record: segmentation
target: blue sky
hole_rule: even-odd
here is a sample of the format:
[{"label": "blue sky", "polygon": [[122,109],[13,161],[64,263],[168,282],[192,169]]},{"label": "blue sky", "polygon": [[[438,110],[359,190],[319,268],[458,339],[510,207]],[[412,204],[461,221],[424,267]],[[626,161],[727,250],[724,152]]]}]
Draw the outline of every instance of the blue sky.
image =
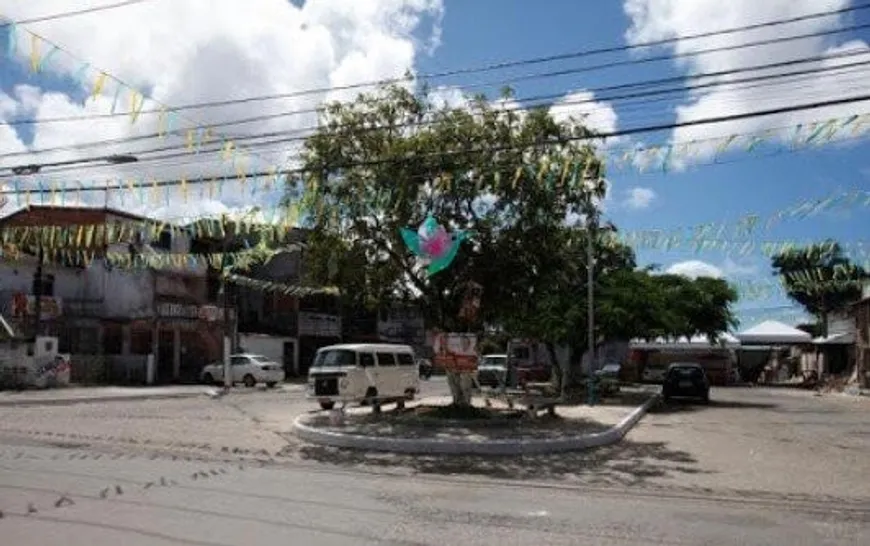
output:
[{"label": "blue sky", "polygon": [[[695,166],[682,171],[615,172],[610,176],[614,198],[631,187],[649,188],[656,194],[648,208],[637,210],[622,206],[608,207],[608,216],[623,230],[669,230],[717,221],[735,225],[743,215],[757,214],[762,221],[796,204],[842,192],[870,189],[870,144],[862,140],[846,146],[824,146],[808,151],[774,154],[758,152],[730,154],[721,164]],[[620,2],[549,2],[547,10],[531,10],[526,3],[483,0],[472,2],[449,2],[444,23],[443,44],[434,57],[421,61],[422,72],[437,72],[457,66],[486,64],[498,59],[532,57],[625,43],[624,36],[631,23]],[[768,230],[758,230],[753,239],[775,241],[835,239],[844,242],[865,240],[870,226],[866,207],[842,207],[807,218],[782,221]],[[626,82],[665,78],[686,73],[672,62],[656,62],[589,74],[578,74],[556,79],[516,84],[517,95],[521,97],[574,89],[592,89]],[[743,281],[766,280],[770,276],[769,260],[758,251],[747,256],[729,255],[723,251],[662,251],[639,249],[640,261],[668,265],[685,260],[701,260],[720,268]],[[673,107],[687,98],[683,95],[668,103],[656,103],[643,113],[632,107],[622,110],[618,101],[614,105],[620,128],[671,122],[677,118]],[[784,297],[741,301],[739,308],[760,310],[740,314],[745,327],[766,318],[792,319],[795,312]],[[668,132],[643,136],[650,143],[667,142]],[[840,40],[867,38],[866,34],[848,33],[836,36]],[[593,59],[588,62],[629,58],[627,53]],[[457,77],[454,81],[458,86],[473,81],[475,77]],[[868,21],[867,12],[854,18],[854,26]],[[865,103],[856,113],[870,112]],[[866,252],[855,255],[865,262]]]},{"label": "blue sky", "polygon": [[[26,52],[0,66],[0,119],[9,120],[106,113],[112,108],[112,87],[83,110],[75,103],[87,94],[70,76],[85,60],[170,105],[176,105],[364,81],[401,74],[410,65],[420,74],[665,38],[847,7],[850,0],[737,0],[729,4],[707,0],[634,0],[599,2],[547,1],[545,10],[520,0],[415,0],[402,7],[388,0],[358,0],[353,11],[332,0],[286,3],[276,0],[257,0],[261,9],[243,13],[197,0],[184,6],[163,0],[146,5],[28,26],[64,47],[55,70],[33,75],[26,66]],[[774,135],[754,152],[729,152],[715,165],[708,160],[690,161],[683,169],[610,169],[611,194],[605,205],[607,214],[623,232],[675,229],[716,222],[734,226],[743,215],[757,214],[762,225],[779,211],[807,201],[857,191],[870,191],[870,148],[864,139],[771,155],[770,150],[782,150]],[[596,93],[595,115],[616,114],[611,128],[624,129],[859,94],[861,73],[848,79],[822,75],[787,87],[769,87],[742,94],[715,88],[700,98],[682,92],[665,101],[607,101],[607,94]],[[517,98],[594,91],[601,87],[754,65],[833,52],[845,44],[860,49],[866,46],[867,28],[794,43],[685,62],[654,62],[514,83]],[[0,124],[0,166],[26,160],[29,150],[145,134],[150,118],[133,127],[111,120],[76,123],[16,124],[14,137]],[[852,244],[863,242],[870,224],[865,205],[859,202],[800,219],[786,219],[754,233],[753,240],[781,242],[833,239]],[[712,266],[737,283],[771,283],[768,261],[757,249],[747,255],[726,252],[637,248],[640,261],[669,267],[681,262],[684,272]],[[656,55],[870,23],[870,9],[806,24],[697,43],[682,40],[646,53]],[[468,74],[434,80],[431,84],[460,88],[516,75],[642,58],[643,52],[631,51],[483,74]],[[733,126],[733,131],[757,134],[764,129],[870,112],[870,102]],[[744,327],[770,317],[795,322],[797,313],[783,296],[748,298],[739,303]],[[729,128],[705,127],[693,130],[663,131],[621,140],[616,149],[645,144],[649,146],[731,134]],[[225,120],[309,104],[276,102],[189,113],[197,121]],[[27,8],[12,0],[0,0],[0,12],[17,19],[71,10],[64,1],[50,0]],[[37,156],[33,161],[66,159],[106,151],[95,147]],[[128,176],[131,171],[101,168],[83,173],[73,170],[72,179]],[[200,164],[159,161],[161,173],[202,172]],[[240,191],[222,201],[230,206],[248,203],[254,196]],[[264,130],[262,124],[231,129],[237,134]],[[177,206],[178,196],[168,196],[165,208]],[[855,253],[861,263],[869,259],[865,251]],[[23,94],[21,84],[37,91]],[[155,206],[138,203],[149,213]],[[721,238],[736,240],[730,232]]]}]

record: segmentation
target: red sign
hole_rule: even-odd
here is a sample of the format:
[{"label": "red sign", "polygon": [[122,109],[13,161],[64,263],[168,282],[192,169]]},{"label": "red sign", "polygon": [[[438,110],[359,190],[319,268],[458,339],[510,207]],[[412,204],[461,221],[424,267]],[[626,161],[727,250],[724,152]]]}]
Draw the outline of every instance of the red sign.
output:
[{"label": "red sign", "polygon": [[434,357],[432,361],[434,365],[447,371],[460,372],[475,372],[478,364],[478,357],[476,347],[478,337],[474,334],[448,333],[436,333],[433,338]]}]

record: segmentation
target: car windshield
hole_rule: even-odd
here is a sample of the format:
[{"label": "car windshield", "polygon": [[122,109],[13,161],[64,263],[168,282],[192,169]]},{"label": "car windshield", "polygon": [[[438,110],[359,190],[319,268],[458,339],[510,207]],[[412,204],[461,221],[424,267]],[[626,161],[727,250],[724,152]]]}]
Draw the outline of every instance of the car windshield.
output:
[{"label": "car windshield", "polygon": [[703,370],[696,366],[680,366],[678,367],[671,368],[670,373],[675,376],[682,377],[697,377],[703,374]]},{"label": "car windshield", "polygon": [[356,353],[349,350],[328,350],[319,352],[312,367],[331,367],[352,366],[356,365]]},{"label": "car windshield", "polygon": [[247,355],[249,359],[257,363],[272,363],[272,361],[268,358],[264,356],[260,355]]},{"label": "car windshield", "polygon": [[506,357],[484,357],[481,363],[482,366],[494,366],[492,367],[501,366],[505,366],[506,362]]}]

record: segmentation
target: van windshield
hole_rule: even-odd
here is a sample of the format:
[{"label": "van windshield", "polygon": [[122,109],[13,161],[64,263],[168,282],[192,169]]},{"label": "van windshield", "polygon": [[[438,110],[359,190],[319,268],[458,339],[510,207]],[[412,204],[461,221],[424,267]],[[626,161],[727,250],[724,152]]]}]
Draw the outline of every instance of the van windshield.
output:
[{"label": "van windshield", "polygon": [[335,367],[356,366],[356,353],[349,350],[329,350],[325,351],[319,352],[312,367],[318,368],[329,367]]}]

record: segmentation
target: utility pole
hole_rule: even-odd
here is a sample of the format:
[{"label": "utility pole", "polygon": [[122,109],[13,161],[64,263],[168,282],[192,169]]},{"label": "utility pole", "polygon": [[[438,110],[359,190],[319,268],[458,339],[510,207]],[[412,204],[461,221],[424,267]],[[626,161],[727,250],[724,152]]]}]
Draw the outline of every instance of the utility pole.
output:
[{"label": "utility pole", "polygon": [[41,301],[43,293],[43,272],[44,248],[40,239],[37,254],[37,262],[33,282],[34,304],[34,314],[33,323],[34,339],[40,335],[41,317]]},{"label": "utility pole", "polygon": [[223,237],[222,246],[220,277],[220,291],[222,295],[223,317],[223,334],[222,339],[224,388],[227,390],[231,389],[232,385],[231,353],[233,344],[232,339],[233,334],[230,322],[230,310],[229,306],[230,302],[228,293],[229,285],[227,281],[226,272],[228,261],[226,256],[228,247],[227,237],[228,239],[227,224],[225,219],[221,219],[224,225],[221,231]]},{"label": "utility pole", "polygon": [[594,313],[594,269],[595,263],[593,239],[593,222],[591,214],[588,219],[587,234],[587,322],[588,328],[587,335],[590,354],[590,373],[594,373],[596,369],[596,351],[595,336]]}]

